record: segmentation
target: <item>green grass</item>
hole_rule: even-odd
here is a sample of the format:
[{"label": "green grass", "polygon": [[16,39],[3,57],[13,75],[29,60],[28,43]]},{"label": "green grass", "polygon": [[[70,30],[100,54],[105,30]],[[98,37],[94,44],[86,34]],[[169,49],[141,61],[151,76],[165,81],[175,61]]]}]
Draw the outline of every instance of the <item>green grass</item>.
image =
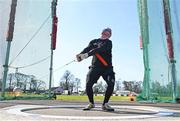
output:
[{"label": "green grass", "polygon": [[158,100],[161,102],[172,102],[172,100],[173,102],[172,97],[158,97]]},{"label": "green grass", "polygon": [[[66,95],[57,95],[57,100],[68,101],[88,101],[88,100],[87,96],[80,96]],[[113,101],[130,101],[130,97],[122,96],[112,96],[110,100]],[[94,96],[94,100],[97,101],[103,101],[104,100],[104,96]]]},{"label": "green grass", "polygon": [[[23,93],[19,96],[15,96],[11,94],[7,93],[5,93],[5,98],[2,100],[45,100],[49,99],[48,96],[49,95],[41,94],[25,93]],[[57,100],[68,101],[88,101],[88,99],[86,95],[81,96],[77,95],[57,95]],[[130,97],[124,96],[112,96],[110,100],[113,101],[130,101]],[[104,96],[94,96],[94,100],[97,101],[102,101],[104,100]]]},{"label": "green grass", "polygon": [[39,94],[27,93],[23,93],[19,96],[15,96],[14,94],[6,93],[5,92],[5,96],[3,99],[2,96],[0,100],[45,100],[49,99],[48,96],[49,95]]}]

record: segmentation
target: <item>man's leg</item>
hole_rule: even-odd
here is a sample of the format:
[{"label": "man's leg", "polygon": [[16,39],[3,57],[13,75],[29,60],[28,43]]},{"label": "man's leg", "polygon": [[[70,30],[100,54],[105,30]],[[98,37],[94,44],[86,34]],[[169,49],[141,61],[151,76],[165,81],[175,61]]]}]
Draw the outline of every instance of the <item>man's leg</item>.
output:
[{"label": "man's leg", "polygon": [[[93,104],[94,104],[93,91],[93,89],[92,88],[95,83],[96,83],[100,76],[100,73],[98,69],[94,68],[90,68],[90,69],[87,75],[86,84],[86,92],[90,103]],[[85,107],[85,110],[88,109],[88,105],[86,109]]]},{"label": "man's leg", "polygon": [[108,103],[109,100],[113,92],[114,88],[114,82],[109,82],[111,83],[108,83],[107,89],[105,93],[105,96],[103,104]]},{"label": "man's leg", "polygon": [[87,83],[86,86],[86,92],[90,103],[94,104],[93,91],[93,89],[92,88],[94,84],[92,83]]},{"label": "man's leg", "polygon": [[[108,103],[111,96],[113,92],[114,88],[115,80],[115,76],[113,70],[108,70],[108,73],[105,73],[105,75],[103,75],[103,78],[106,82],[108,86],[107,87],[105,94],[104,103],[103,101],[103,106],[106,106],[102,108],[106,108],[106,107],[109,108],[109,111],[113,111],[115,110],[108,105],[106,104]],[[105,110],[107,109],[103,109]]]}]

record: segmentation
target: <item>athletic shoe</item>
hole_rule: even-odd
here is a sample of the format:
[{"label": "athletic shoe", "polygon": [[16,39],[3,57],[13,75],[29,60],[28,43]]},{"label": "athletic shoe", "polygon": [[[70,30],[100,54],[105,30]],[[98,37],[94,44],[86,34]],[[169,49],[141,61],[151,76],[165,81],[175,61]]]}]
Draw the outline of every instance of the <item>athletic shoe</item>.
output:
[{"label": "athletic shoe", "polygon": [[106,104],[102,105],[102,110],[107,111],[114,111],[114,107],[113,109],[111,106],[110,107],[108,103],[104,103]]},{"label": "athletic shoe", "polygon": [[95,108],[95,105],[91,103],[90,103],[82,110],[92,110],[90,109]]}]

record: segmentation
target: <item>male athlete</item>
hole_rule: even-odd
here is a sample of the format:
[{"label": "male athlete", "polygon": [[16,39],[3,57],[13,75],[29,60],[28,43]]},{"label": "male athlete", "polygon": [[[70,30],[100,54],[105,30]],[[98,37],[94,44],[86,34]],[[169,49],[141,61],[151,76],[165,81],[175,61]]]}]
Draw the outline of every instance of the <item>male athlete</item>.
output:
[{"label": "male athlete", "polygon": [[77,61],[79,62],[89,57],[89,56],[93,56],[92,63],[93,64],[89,67],[89,71],[87,75],[86,84],[86,92],[89,100],[89,104],[82,110],[89,110],[95,107],[93,96],[93,90],[92,88],[95,83],[97,83],[98,79],[99,79],[101,75],[106,82],[107,84],[107,89],[106,89],[104,101],[102,105],[102,109],[106,111],[114,111],[114,109],[113,108],[109,106],[108,102],[112,94],[114,89],[115,79],[115,74],[113,70],[112,61],[112,41],[108,39],[111,37],[112,33],[111,29],[109,28],[105,28],[102,32],[100,38],[92,40],[89,44],[80,54],[76,55]]}]

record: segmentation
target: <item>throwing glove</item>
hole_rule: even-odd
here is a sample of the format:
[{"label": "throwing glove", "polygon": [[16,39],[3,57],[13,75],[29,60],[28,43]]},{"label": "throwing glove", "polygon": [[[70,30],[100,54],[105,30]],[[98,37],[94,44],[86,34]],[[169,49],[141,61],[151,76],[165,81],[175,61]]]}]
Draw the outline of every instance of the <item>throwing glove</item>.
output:
[{"label": "throwing glove", "polygon": [[77,61],[79,62],[87,58],[88,58],[89,54],[88,56],[88,53],[83,53],[85,54],[80,54],[76,55]]}]

